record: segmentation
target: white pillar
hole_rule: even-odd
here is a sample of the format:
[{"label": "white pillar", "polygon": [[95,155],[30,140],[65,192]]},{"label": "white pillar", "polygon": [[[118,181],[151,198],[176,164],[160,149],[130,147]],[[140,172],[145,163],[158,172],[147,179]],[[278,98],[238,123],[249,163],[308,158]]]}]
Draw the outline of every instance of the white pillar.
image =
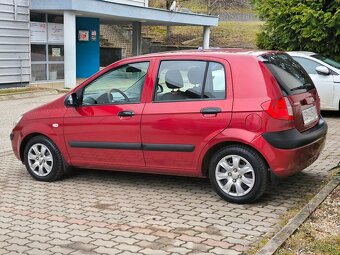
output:
[{"label": "white pillar", "polygon": [[204,26],[203,33],[203,49],[209,49],[210,33],[210,27],[208,26]]},{"label": "white pillar", "polygon": [[70,11],[64,11],[64,87],[67,88],[72,88],[76,86],[76,17],[74,12]]},{"label": "white pillar", "polygon": [[132,43],[132,52],[133,56],[136,56],[141,54],[141,23],[139,22],[133,22],[133,26]]}]

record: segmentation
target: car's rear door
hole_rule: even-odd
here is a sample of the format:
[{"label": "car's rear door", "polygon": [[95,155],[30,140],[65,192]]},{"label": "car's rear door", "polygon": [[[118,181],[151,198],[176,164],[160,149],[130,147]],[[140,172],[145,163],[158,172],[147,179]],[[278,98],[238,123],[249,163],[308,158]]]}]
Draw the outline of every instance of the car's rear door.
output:
[{"label": "car's rear door", "polygon": [[208,142],[228,126],[230,122],[233,99],[230,69],[228,62],[217,58],[206,59],[191,57],[159,59],[159,65],[154,84],[150,90],[149,97],[143,112],[141,130],[144,155],[147,169],[155,169],[159,172],[179,174],[199,174],[197,163],[201,151]]}]

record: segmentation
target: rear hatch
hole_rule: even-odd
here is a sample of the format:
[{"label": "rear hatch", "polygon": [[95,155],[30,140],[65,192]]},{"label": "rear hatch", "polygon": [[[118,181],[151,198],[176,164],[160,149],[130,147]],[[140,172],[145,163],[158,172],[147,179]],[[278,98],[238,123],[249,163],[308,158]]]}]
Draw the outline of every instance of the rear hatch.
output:
[{"label": "rear hatch", "polygon": [[275,78],[280,88],[288,110],[290,113],[297,129],[302,132],[313,127],[318,123],[320,116],[320,100],[315,87],[311,79],[304,69],[286,53],[271,52],[263,54],[259,57],[271,73]]}]

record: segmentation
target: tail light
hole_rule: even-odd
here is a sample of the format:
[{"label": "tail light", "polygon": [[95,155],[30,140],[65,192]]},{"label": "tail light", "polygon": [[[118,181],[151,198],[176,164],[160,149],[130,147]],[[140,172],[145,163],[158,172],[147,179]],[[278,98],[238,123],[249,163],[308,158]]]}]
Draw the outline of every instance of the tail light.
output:
[{"label": "tail light", "polygon": [[287,97],[283,97],[279,99],[275,99],[264,102],[261,106],[263,109],[265,111],[272,117],[276,119],[285,120],[292,120],[294,119],[292,106],[288,98]]}]

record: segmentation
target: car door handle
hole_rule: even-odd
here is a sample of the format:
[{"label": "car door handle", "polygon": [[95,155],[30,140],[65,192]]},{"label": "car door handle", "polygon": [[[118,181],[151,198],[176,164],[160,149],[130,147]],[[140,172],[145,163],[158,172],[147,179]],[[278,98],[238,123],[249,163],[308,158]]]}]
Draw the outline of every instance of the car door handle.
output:
[{"label": "car door handle", "polygon": [[215,107],[209,107],[207,108],[203,108],[199,111],[203,114],[216,114],[221,113],[221,108]]},{"label": "car door handle", "polygon": [[136,114],[132,111],[122,111],[118,113],[118,116],[121,117],[131,117],[135,115]]}]

